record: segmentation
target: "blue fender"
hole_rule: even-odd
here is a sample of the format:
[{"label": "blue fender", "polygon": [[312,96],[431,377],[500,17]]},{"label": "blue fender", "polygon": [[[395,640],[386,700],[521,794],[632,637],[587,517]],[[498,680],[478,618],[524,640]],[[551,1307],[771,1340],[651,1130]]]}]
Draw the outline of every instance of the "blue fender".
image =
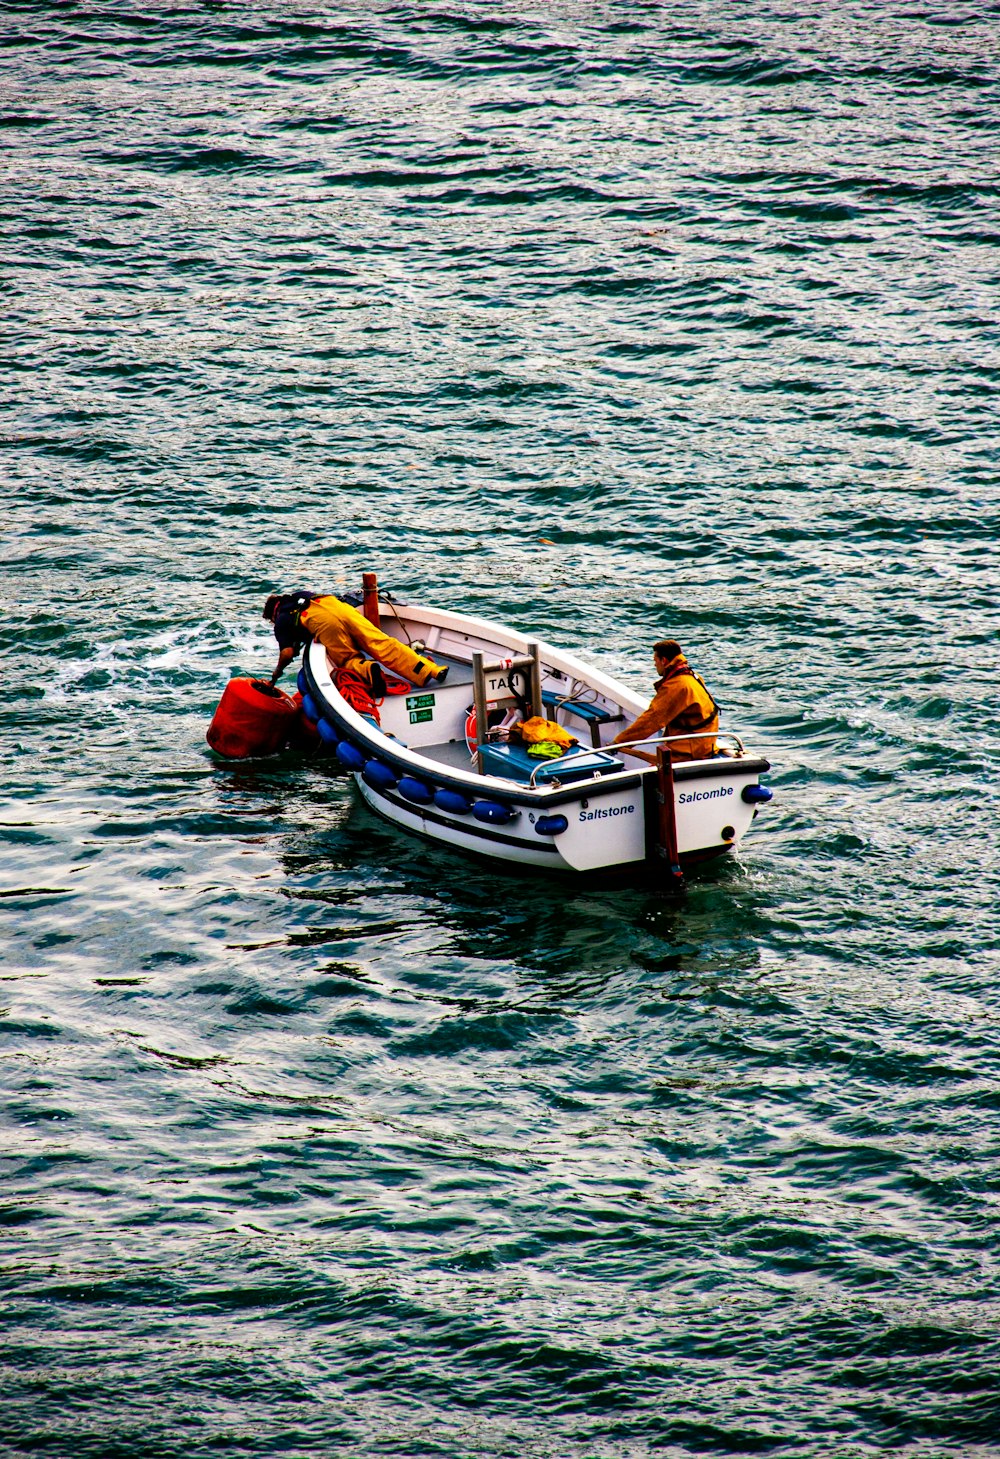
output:
[{"label": "blue fender", "polygon": [[472,810],[474,817],[481,822],[492,824],[504,824],[514,819],[517,813],[512,806],[493,801],[481,800],[474,803]]},{"label": "blue fender", "polygon": [[440,809],[448,813],[456,815],[466,815],[472,812],[472,803],[466,796],[458,792],[443,787],[436,790],[434,794],[434,804]]},{"label": "blue fender", "polygon": [[362,777],[371,788],[377,791],[382,791],[393,789],[398,783],[397,776],[390,766],[381,761],[374,759],[369,759],[364,765],[362,772]]},{"label": "blue fender", "polygon": [[427,784],[409,775],[405,775],[400,778],[398,785],[399,792],[404,798],[416,804],[425,805],[430,803],[433,798],[433,791]]},{"label": "blue fender", "polygon": [[357,771],[362,769],[365,763],[364,755],[357,747],[348,741],[344,740],[339,743],[336,750],[336,758],[345,769],[352,771]]},{"label": "blue fender", "polygon": [[545,815],[539,817],[534,826],[535,833],[544,836],[553,836],[561,834],[568,829],[568,820],[566,816],[561,814]]}]

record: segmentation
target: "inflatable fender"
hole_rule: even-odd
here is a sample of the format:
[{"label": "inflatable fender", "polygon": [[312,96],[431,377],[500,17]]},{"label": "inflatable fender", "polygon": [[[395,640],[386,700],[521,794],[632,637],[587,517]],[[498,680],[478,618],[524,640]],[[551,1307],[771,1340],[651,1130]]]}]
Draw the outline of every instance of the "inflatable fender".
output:
[{"label": "inflatable fender", "polygon": [[296,693],[292,698],[298,709],[297,717],[292,724],[288,740],[288,747],[305,752],[315,752],[323,745],[317,726],[317,722],[305,712],[303,697],[301,693]]},{"label": "inflatable fender", "polygon": [[339,741],[338,733],[336,729],[329,721],[322,719],[317,722],[317,730],[320,738],[323,743],[331,752],[335,752]]},{"label": "inflatable fender", "polygon": [[534,826],[536,834],[544,836],[554,836],[564,833],[568,828],[568,820],[566,816],[561,814],[539,816]]},{"label": "inflatable fender", "polygon": [[400,793],[406,800],[419,805],[427,805],[433,800],[433,789],[419,779],[405,774],[399,779],[398,786]]},{"label": "inflatable fender", "polygon": [[436,807],[448,813],[455,815],[469,815],[472,810],[472,803],[469,798],[462,794],[446,787],[441,787],[434,791],[433,801]]},{"label": "inflatable fender", "polygon": [[474,803],[472,809],[473,816],[481,822],[489,824],[505,824],[516,818],[518,812],[515,807],[494,801],[480,800]]},{"label": "inflatable fender", "polygon": [[361,770],[365,763],[365,756],[355,745],[346,740],[341,740],[338,744],[335,752],[336,758],[342,767],[347,770],[353,772]]},{"label": "inflatable fender", "polygon": [[392,768],[384,762],[373,758],[366,761],[362,770],[362,777],[369,786],[376,791],[385,791],[395,788],[398,783],[398,777]]}]

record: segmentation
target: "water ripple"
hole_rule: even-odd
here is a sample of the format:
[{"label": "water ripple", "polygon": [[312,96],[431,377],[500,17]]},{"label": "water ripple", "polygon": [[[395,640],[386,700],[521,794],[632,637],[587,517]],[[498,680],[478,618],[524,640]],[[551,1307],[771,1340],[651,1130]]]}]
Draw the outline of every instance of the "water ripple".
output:
[{"label": "water ripple", "polygon": [[[994,1456],[1000,1428],[996,1184],[998,906],[995,556],[998,380],[995,7],[752,4],[731,15],[701,0],[676,17],[656,6],[345,3],[331,10],[78,9],[31,0],[0,53],[8,243],[1,449],[9,489],[3,549],[0,1061],[8,1096],[0,1155],[6,1442],[11,1452],[486,1455],[732,1454]],[[373,566],[387,587],[527,626],[647,691],[649,642],[678,635],[740,732],[772,760],[776,797],[734,860],[693,877],[682,902],[645,885],[538,884],[414,842],[370,816],[329,763],[292,756],[224,768],[209,758],[203,733],[226,677],[274,665],[259,603],[287,582],[344,591]]]}]

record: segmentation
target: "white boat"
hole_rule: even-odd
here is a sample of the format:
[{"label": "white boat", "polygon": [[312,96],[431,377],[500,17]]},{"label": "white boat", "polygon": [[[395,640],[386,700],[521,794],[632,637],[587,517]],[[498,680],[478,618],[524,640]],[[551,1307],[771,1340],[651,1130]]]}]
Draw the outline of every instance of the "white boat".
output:
[{"label": "white boat", "polygon": [[[683,866],[731,852],[747,832],[758,809],[773,793],[758,780],[769,761],[747,754],[738,736],[718,731],[715,757],[670,764],[666,744],[705,735],[631,742],[658,756],[653,766],[608,743],[647,706],[633,691],[565,651],[481,618],[396,600],[383,593],[377,600],[380,628],[403,644],[419,644],[435,662],[448,668],[447,681],[418,687],[397,682],[377,706],[377,717],[354,708],[335,686],[336,669],[320,642],[307,643],[299,676],[305,710],[371,809],[400,827],[458,850],[547,871],[582,873],[637,870],[648,864],[662,868],[665,878],[680,881]],[[521,744],[509,742],[499,720],[523,717],[528,709],[565,727],[580,743],[558,759],[536,760]],[[364,608],[374,622],[374,597]]]}]

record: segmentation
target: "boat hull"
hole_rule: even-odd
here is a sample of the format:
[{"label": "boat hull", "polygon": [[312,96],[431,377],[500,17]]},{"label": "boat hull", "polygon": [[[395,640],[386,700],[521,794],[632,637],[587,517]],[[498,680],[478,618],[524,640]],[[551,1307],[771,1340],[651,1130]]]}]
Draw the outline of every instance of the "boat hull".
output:
[{"label": "boat hull", "polygon": [[[396,792],[375,790],[357,773],[354,777],[360,796],[373,811],[406,830],[455,849],[505,862],[534,866],[544,870],[580,873],[635,868],[661,860],[657,843],[650,844],[649,823],[656,814],[655,785],[651,778],[637,790],[596,801],[582,793],[579,798],[536,809],[523,807],[512,822],[500,828],[481,825],[466,816],[460,817],[441,812],[436,806],[418,807],[408,803]],[[691,865],[730,853],[752,824],[754,808],[735,808],[744,787],[758,784],[759,768],[734,781],[720,785],[718,778],[696,782],[700,793],[722,792],[717,802],[718,827],[688,813],[679,818],[679,857],[681,865]],[[556,837],[531,836],[540,818],[556,813],[566,816],[566,830]],[[692,795],[690,787],[677,793]],[[720,819],[727,812],[733,819]]]},{"label": "boat hull", "polygon": [[[635,717],[644,705],[629,689],[576,658],[546,644],[539,645],[545,691],[557,704],[551,712],[576,731],[582,727],[576,716],[584,715],[595,746],[549,766],[530,761],[502,772],[482,774],[466,748],[464,730],[472,695],[464,667],[476,649],[498,659],[523,652],[527,642],[513,631],[487,621],[415,605],[394,605],[382,626],[390,632],[395,618],[406,641],[420,637],[434,657],[454,665],[445,687],[433,684],[381,701],[381,725],[357,712],[338,694],[324,648],[315,642],[305,649],[302,685],[323,719],[327,741],[353,775],[362,799],[373,811],[404,830],[465,853],[538,870],[578,873],[624,871],[662,862],[657,770],[640,760],[614,754],[610,744],[619,725]],[[731,852],[751,826],[757,807],[751,798],[768,761],[739,753],[674,766],[674,818],[679,862],[686,864]],[[578,700],[559,700],[563,685],[573,689]],[[490,681],[502,692],[502,674]]]}]

